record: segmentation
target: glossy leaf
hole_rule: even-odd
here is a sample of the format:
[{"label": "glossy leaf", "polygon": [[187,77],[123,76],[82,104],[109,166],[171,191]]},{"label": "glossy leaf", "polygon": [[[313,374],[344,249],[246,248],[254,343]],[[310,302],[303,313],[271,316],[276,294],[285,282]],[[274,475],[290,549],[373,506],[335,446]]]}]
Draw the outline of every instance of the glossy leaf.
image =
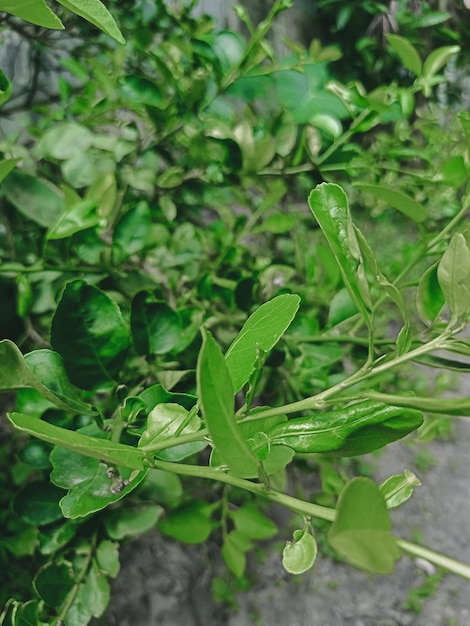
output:
[{"label": "glossy leaf", "polygon": [[200,418],[192,411],[190,412],[180,405],[172,403],[163,403],[157,405],[149,414],[147,422],[147,428],[142,435],[139,443],[139,447],[144,450],[153,448],[156,444],[160,444],[166,439],[174,437],[183,434],[187,434],[197,432],[200,428]]},{"label": "glossy leaf", "polygon": [[456,232],[451,239],[448,246],[441,259],[438,266],[437,273],[438,280],[446,301],[453,315],[457,317],[460,317],[468,314],[470,309],[470,252],[464,235]]},{"label": "glossy leaf", "polygon": [[113,38],[119,43],[124,44],[125,40],[116,24],[114,19],[105,6],[100,0],[56,0],[64,7],[88,21],[101,30]]},{"label": "glossy leaf", "polygon": [[64,494],[63,490],[58,488],[47,481],[36,481],[25,484],[22,488],[16,495],[14,501],[13,506],[16,513],[21,519],[30,524],[37,526],[47,525],[62,518],[62,514],[59,505],[59,500]]},{"label": "glossy leaf", "polygon": [[92,416],[96,414],[92,406],[82,401],[80,397],[80,393],[68,380],[60,355],[49,350],[36,350],[23,357],[17,346],[9,340],[2,340],[0,344],[0,391],[30,388],[34,389],[56,406],[66,411],[74,411]]},{"label": "glossy leaf", "polygon": [[64,563],[49,563],[40,569],[33,582],[36,591],[41,599],[49,606],[54,608],[61,605],[64,602],[75,583],[75,581],[70,566]]},{"label": "glossy leaf", "polygon": [[124,508],[110,513],[105,520],[105,525],[109,538],[116,540],[121,540],[126,537],[139,535],[155,527],[158,520],[163,512],[163,508],[155,504],[142,504],[139,508],[133,509]]},{"label": "glossy leaf", "polygon": [[182,322],[179,314],[164,302],[157,300],[146,291],[141,291],[134,297],[131,307],[131,326],[134,343],[139,354],[165,354],[169,352],[180,342],[182,330]]},{"label": "glossy leaf", "polygon": [[391,533],[391,524],[384,498],[380,490],[370,479],[361,477],[352,479],[344,488],[340,495],[336,510],[336,516],[328,535],[329,541],[333,548],[354,565],[371,573],[388,574],[393,571],[394,565],[400,554],[395,537]]},{"label": "glossy leaf", "polygon": [[82,280],[75,280],[67,284],[63,292],[52,321],[51,340],[54,349],[62,355],[66,369],[71,381],[78,386],[85,389],[94,389],[111,381],[117,374],[123,364],[129,343],[128,331],[118,306],[106,293]]},{"label": "glossy leaf", "polygon": [[426,270],[419,280],[417,296],[417,311],[422,321],[427,325],[432,324],[441,311],[445,304],[445,298],[438,280],[438,264],[436,263]]},{"label": "glossy leaf", "polygon": [[231,472],[237,476],[244,478],[249,478],[257,476],[259,463],[256,455],[252,452],[240,431],[234,415],[234,392],[231,375],[225,360],[212,335],[203,328],[203,341],[197,364],[197,388],[203,415],[214,446],[220,456],[223,463],[227,465]]},{"label": "glossy leaf", "polygon": [[111,464],[132,469],[143,470],[145,454],[141,450],[122,444],[105,440],[62,428],[31,416],[13,412],[8,414],[8,418],[14,427],[47,442],[67,449],[82,455],[88,456]]},{"label": "glossy leaf", "polygon": [[452,57],[459,53],[461,49],[460,46],[445,46],[433,50],[425,60],[423,66],[423,77],[431,77],[436,75],[447,63]]},{"label": "glossy leaf", "polygon": [[426,212],[422,205],[412,198],[400,191],[381,185],[375,185],[359,183],[355,183],[354,186],[363,191],[370,194],[379,199],[385,202],[417,223],[423,222],[426,218]]},{"label": "glossy leaf", "polygon": [[422,72],[422,61],[420,56],[415,47],[405,38],[394,34],[386,34],[385,36],[387,40],[399,57],[403,65],[417,76],[421,76]]},{"label": "glossy leaf", "polygon": [[327,240],[333,254],[339,266],[344,281],[358,310],[368,319],[371,305],[369,289],[365,273],[364,264],[360,249],[349,210],[347,198],[343,190],[337,185],[329,183],[322,183],[313,190],[309,197],[309,205]]},{"label": "glossy leaf", "polygon": [[294,575],[299,575],[309,570],[313,565],[315,561],[317,553],[317,547],[315,539],[309,532],[302,530],[294,531],[293,542],[288,541],[283,549],[282,558],[282,565],[286,571]]},{"label": "glossy leaf", "polygon": [[[61,500],[60,505],[64,516],[73,519],[87,516],[91,513],[101,510],[110,504],[116,502],[135,489],[145,477],[146,470],[139,471],[117,466],[110,469],[107,465],[98,459],[65,449],[56,447],[51,454],[51,460],[53,467],[50,479],[57,485],[69,491]],[[85,431],[91,428],[95,432],[96,426],[86,427]],[[102,438],[104,449],[108,442]]]},{"label": "glossy leaf", "polygon": [[267,432],[272,445],[285,445],[300,453],[336,452],[344,456],[351,456],[370,452],[405,436],[420,426],[423,420],[421,413],[416,410],[390,406],[382,403],[363,401],[344,408],[308,417],[295,418],[275,426]]},{"label": "glossy leaf", "polygon": [[234,392],[237,393],[249,379],[254,367],[260,350],[267,354],[276,344],[292,322],[299,307],[300,299],[296,294],[286,294],[277,297],[259,307],[248,319],[237,336],[228,349],[225,356],[225,363],[231,376]]},{"label": "glossy leaf", "polygon": [[388,394],[377,392],[366,392],[367,397],[377,401],[393,404],[395,406],[400,406],[430,413],[435,413],[444,415],[463,416],[470,416],[470,397],[443,398],[435,397],[423,397],[411,395],[402,396],[393,394]]},{"label": "glossy leaf", "polygon": [[52,226],[64,212],[65,206],[64,200],[49,184],[38,178],[21,171],[13,170],[4,181],[2,186],[7,198],[12,205],[26,217],[41,226],[47,228]]},{"label": "glossy leaf", "polygon": [[149,238],[149,234],[151,226],[151,216],[149,206],[144,202],[140,202],[120,219],[116,225],[113,235],[113,254],[115,261],[119,263],[137,253],[141,252],[145,247]]},{"label": "glossy leaf", "polygon": [[384,496],[387,508],[395,508],[408,500],[412,495],[415,487],[421,485],[421,483],[415,474],[406,469],[405,469],[403,474],[395,475],[389,478],[380,485],[380,490]]},{"label": "glossy leaf", "polygon": [[22,0],[20,4],[17,0],[0,0],[0,11],[4,11],[31,23],[45,28],[56,29],[63,29],[64,27],[60,19],[53,13],[44,0]]},{"label": "glossy leaf", "polygon": [[70,237],[74,234],[86,229],[91,228],[99,224],[101,217],[96,213],[97,205],[95,201],[85,200],[75,205],[68,209],[59,217],[58,221],[49,228],[47,234],[47,238],[51,240],[56,240]]}]

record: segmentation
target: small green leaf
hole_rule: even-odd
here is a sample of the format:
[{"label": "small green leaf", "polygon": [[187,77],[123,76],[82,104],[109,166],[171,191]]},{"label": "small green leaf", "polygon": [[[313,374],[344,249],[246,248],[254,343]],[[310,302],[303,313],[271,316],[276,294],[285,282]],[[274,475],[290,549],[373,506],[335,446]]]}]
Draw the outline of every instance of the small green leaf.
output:
[{"label": "small green leaf", "polygon": [[181,542],[192,544],[196,544],[205,542],[213,530],[214,525],[211,521],[207,511],[207,504],[203,502],[192,500],[173,510],[158,522],[158,529],[165,534]]},{"label": "small green leaf", "polygon": [[395,538],[391,533],[391,524],[384,498],[380,490],[370,479],[361,477],[352,479],[344,488],[339,498],[336,511],[336,517],[328,535],[329,541],[333,548],[354,565],[371,573],[388,574],[392,572],[396,560],[401,556]]},{"label": "small green leaf", "polygon": [[[12,84],[5,75],[1,69],[0,71],[0,106],[7,102],[11,96],[12,90]],[[16,163],[22,159],[14,159],[10,160],[6,160],[0,161],[0,183],[7,176],[16,164]],[[15,161],[13,166],[10,165],[11,161]]]},{"label": "small green leaf", "polygon": [[100,0],[57,0],[61,5],[88,21],[113,38],[120,44],[124,44],[125,40],[116,24],[114,19],[105,6]]},{"label": "small green leaf", "polygon": [[267,539],[272,537],[278,532],[278,528],[272,521],[259,511],[254,505],[248,504],[244,504],[238,509],[230,514],[236,529],[250,539]]},{"label": "small green leaf", "polygon": [[120,263],[137,253],[141,252],[145,247],[149,239],[149,234],[151,227],[151,216],[149,206],[144,202],[140,202],[123,216],[118,222],[114,230],[113,237],[113,258],[116,263]]},{"label": "small green leaf", "polygon": [[64,494],[63,490],[46,481],[35,481],[26,484],[16,495],[13,504],[14,510],[21,519],[28,523],[36,526],[40,526],[52,523],[62,518],[62,514],[59,505],[59,500]]},{"label": "small green leaf", "polygon": [[36,591],[41,599],[49,606],[54,608],[60,606],[65,600],[75,583],[73,575],[70,566],[64,563],[49,563],[40,569],[33,582]]},{"label": "small green leaf", "polygon": [[263,232],[271,232],[275,234],[282,234],[290,231],[298,221],[299,217],[297,215],[291,214],[276,213],[267,217],[261,224],[253,229],[252,233]]},{"label": "small green leaf", "polygon": [[405,469],[403,474],[392,476],[382,483],[380,487],[380,490],[384,496],[387,508],[394,508],[400,505],[409,499],[412,495],[415,487],[421,485],[421,483],[415,474],[406,469]]},{"label": "small green leaf", "polygon": [[145,291],[141,291],[134,297],[131,307],[131,326],[134,343],[139,354],[165,354],[169,352],[180,342],[182,330],[182,322],[179,314],[164,302],[156,300],[152,295]]},{"label": "small green leaf", "polygon": [[453,315],[459,317],[468,315],[470,308],[470,252],[464,235],[460,233],[456,233],[452,237],[447,248],[440,261],[437,270],[437,274],[438,280],[446,301]]},{"label": "small green leaf", "polygon": [[155,527],[156,524],[163,512],[163,508],[155,504],[142,504],[139,508],[131,509],[124,508],[113,512],[105,518],[105,525],[109,538],[116,540],[121,540],[126,537],[135,535],[139,535]]},{"label": "small green leaf", "polygon": [[419,280],[417,296],[417,310],[422,322],[428,325],[432,324],[441,311],[445,304],[445,297],[439,284],[438,275],[438,262],[426,270]]},{"label": "small green leaf", "polygon": [[257,476],[259,461],[241,434],[234,415],[234,392],[231,375],[225,360],[212,335],[203,328],[203,341],[197,364],[197,388],[203,415],[213,443],[223,463],[227,465],[232,473],[243,478],[251,478]]},{"label": "small green leaf", "polygon": [[236,531],[232,531],[225,536],[221,551],[224,560],[229,570],[238,578],[240,578],[244,575],[246,567],[246,561],[245,550],[240,547],[239,533]]},{"label": "small green leaf", "polygon": [[35,417],[18,413],[9,413],[8,418],[14,427],[49,443],[66,448],[81,455],[89,456],[95,459],[102,460],[110,464],[132,469],[143,470],[145,454],[140,450],[130,446],[86,435],[50,424]]},{"label": "small green leaf", "polygon": [[354,227],[349,210],[347,198],[343,190],[337,185],[329,183],[321,183],[311,193],[308,200],[312,212],[319,224],[326,238],[341,271],[345,285],[348,289],[357,308],[361,312],[365,319],[369,319],[371,303],[369,288],[365,274],[364,264]]},{"label": "small green leaf", "polygon": [[64,27],[61,21],[50,9],[44,0],[21,0],[21,3],[16,0],[0,0],[0,11],[4,11],[31,23],[45,28],[56,29],[63,29]]},{"label": "small green leaf", "polygon": [[119,552],[119,543],[108,540],[102,540],[99,544],[96,550],[96,560],[100,570],[114,579],[118,574],[120,569]]},{"label": "small green leaf", "polygon": [[426,218],[426,212],[422,205],[409,196],[401,192],[382,185],[374,185],[359,183],[354,183],[355,187],[367,193],[369,193],[375,197],[386,202],[391,206],[405,215],[417,223],[423,222]]},{"label": "small green leaf", "polygon": [[46,236],[50,240],[57,240],[70,237],[74,234],[95,226],[99,224],[101,218],[97,213],[97,202],[89,200],[85,200],[78,203],[65,211],[53,225],[49,228]]},{"label": "small green leaf", "polygon": [[283,550],[282,565],[286,571],[294,575],[299,575],[309,570],[313,565],[315,561],[317,553],[317,546],[314,537],[307,531],[301,530],[294,532],[293,542],[288,541]]},{"label": "small green leaf", "polygon": [[95,560],[93,560],[84,583],[81,595],[85,604],[93,617],[98,618],[104,613],[108,606],[110,599],[110,586],[106,577],[101,573]]},{"label": "small green leaf", "polygon": [[[0,160],[0,184],[5,179],[21,160],[21,158],[16,158],[12,159]],[[0,106],[2,102],[2,93],[3,89],[2,80],[2,74],[0,69]]]},{"label": "small green leaf", "polygon": [[285,294],[275,298],[259,307],[248,319],[239,333],[226,352],[225,361],[233,383],[234,392],[237,393],[249,379],[254,368],[260,350],[267,353],[274,347],[291,323],[299,307],[300,299],[297,295]]},{"label": "small green leaf", "polygon": [[200,418],[192,411],[190,412],[180,405],[172,403],[163,403],[157,405],[149,414],[147,422],[147,428],[142,435],[139,443],[139,447],[144,450],[151,449],[165,440],[179,435],[197,432],[200,428]]},{"label": "small green leaf", "polygon": [[24,318],[29,314],[34,301],[33,293],[29,279],[24,274],[18,273],[16,277],[17,289],[17,312],[20,317]]},{"label": "small green leaf", "polygon": [[129,344],[129,334],[118,306],[106,293],[82,280],[75,280],[67,284],[62,294],[52,321],[51,340],[54,349],[62,355],[66,369],[71,381],[78,386],[85,389],[93,389],[109,383],[116,376],[124,362]]},{"label": "small green leaf", "polygon": [[398,56],[405,67],[419,77],[422,73],[422,61],[420,56],[415,47],[406,39],[398,35],[390,34],[386,34],[385,37]]},{"label": "small green leaf", "polygon": [[459,53],[461,49],[460,46],[444,46],[432,51],[423,63],[423,76],[427,78],[435,76],[447,63],[452,57]]},{"label": "small green leaf", "polygon": [[10,203],[21,213],[29,219],[43,227],[49,228],[55,223],[63,213],[65,208],[65,204],[63,198],[54,190],[52,186],[40,179],[18,170],[13,170],[8,176],[2,185],[3,190]]}]

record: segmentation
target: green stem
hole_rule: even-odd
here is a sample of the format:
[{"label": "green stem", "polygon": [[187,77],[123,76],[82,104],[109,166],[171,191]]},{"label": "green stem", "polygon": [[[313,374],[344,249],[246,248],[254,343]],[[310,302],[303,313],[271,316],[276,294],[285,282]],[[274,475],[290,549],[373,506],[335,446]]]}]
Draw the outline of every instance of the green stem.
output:
[{"label": "green stem", "polygon": [[[264,485],[232,476],[221,470],[204,467],[194,466],[155,460],[153,463],[154,467],[166,471],[213,480],[238,487],[281,505],[301,515],[317,518],[332,522],[335,520],[337,510],[303,501],[283,493],[267,489]],[[470,580],[470,566],[446,556],[403,539],[397,537],[397,544],[405,552],[413,556],[423,558],[437,566],[444,568],[450,572]]]},{"label": "green stem", "polygon": [[315,165],[318,167],[325,161],[339,148],[351,138],[355,132],[356,127],[371,113],[371,109],[367,108],[353,120],[348,130],[341,134],[341,136],[336,139],[322,155],[316,160]]}]

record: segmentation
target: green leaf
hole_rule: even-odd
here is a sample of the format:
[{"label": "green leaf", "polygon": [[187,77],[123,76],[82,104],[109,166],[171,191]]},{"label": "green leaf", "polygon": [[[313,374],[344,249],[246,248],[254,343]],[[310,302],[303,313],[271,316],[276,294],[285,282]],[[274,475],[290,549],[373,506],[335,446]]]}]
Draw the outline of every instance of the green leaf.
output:
[{"label": "green leaf", "polygon": [[444,46],[432,51],[423,63],[423,76],[429,78],[435,76],[449,60],[451,58],[460,52],[460,46]]},{"label": "green leaf", "polygon": [[[10,173],[16,167],[17,163],[21,161],[21,158],[16,158],[12,159],[0,160],[0,182],[2,182]],[[1,77],[1,69],[0,71],[0,104],[1,106],[2,94],[2,89],[3,87]]]},{"label": "green leaf", "polygon": [[146,291],[141,291],[134,297],[131,307],[131,326],[134,343],[138,353],[143,355],[152,354],[165,354],[171,351],[181,341],[182,325],[180,315],[164,302],[156,299]]},{"label": "green leaf", "polygon": [[129,343],[128,331],[118,306],[106,293],[82,280],[75,280],[67,284],[63,292],[52,321],[51,334],[51,342],[55,350],[62,355],[66,369],[71,381],[78,386],[85,389],[94,389],[111,381],[118,373],[124,362]]},{"label": "green leaf", "polygon": [[8,418],[14,427],[47,442],[67,449],[82,455],[88,456],[115,465],[132,469],[143,470],[145,454],[141,450],[122,444],[94,437],[59,427],[31,416],[18,413],[9,413]]},{"label": "green leaf", "polygon": [[347,198],[343,190],[337,185],[329,183],[321,183],[311,193],[308,200],[311,210],[322,230],[341,271],[345,285],[348,289],[357,308],[367,320],[371,304],[369,288],[365,274],[364,264],[356,234],[349,210]]},{"label": "green leaf", "polygon": [[427,218],[425,210],[421,204],[409,196],[399,191],[380,185],[374,185],[359,183],[354,183],[355,187],[367,193],[369,193],[375,197],[386,202],[391,206],[405,215],[417,223],[423,222]]},{"label": "green leaf", "polygon": [[119,552],[119,543],[108,540],[102,540],[99,544],[96,550],[96,560],[100,570],[114,579],[118,574],[120,569]]},{"label": "green leaf", "polygon": [[416,48],[406,39],[398,35],[390,34],[386,34],[385,36],[387,40],[399,57],[404,66],[418,77],[422,75],[422,60]]},{"label": "green leaf", "polygon": [[39,158],[43,158],[49,156],[59,160],[67,160],[71,158],[78,152],[86,152],[93,144],[93,133],[84,125],[73,122],[68,122],[55,125],[44,133],[35,147],[35,155]]},{"label": "green leaf", "polygon": [[[64,516],[73,519],[81,517],[85,517],[91,513],[101,510],[110,504],[118,501],[132,491],[142,482],[145,477],[147,470],[132,470],[128,468],[114,465],[110,468],[101,460],[62,448],[57,446],[51,454],[51,461],[53,468],[50,479],[57,485],[69,491],[61,500],[60,505]],[[90,432],[95,433],[101,431],[94,425],[83,428],[80,435]],[[105,438],[101,439],[104,451],[109,443]]]},{"label": "green leaf", "polygon": [[88,21],[113,38],[120,44],[124,44],[125,40],[116,24],[115,20],[100,0],[57,0],[61,5]]},{"label": "green leaf", "polygon": [[64,602],[75,583],[70,566],[64,563],[49,563],[40,569],[33,582],[36,591],[41,599],[49,606],[55,608],[59,606]]},{"label": "green leaf", "polygon": [[380,489],[385,499],[387,508],[394,508],[400,505],[409,499],[412,495],[415,487],[421,485],[421,483],[415,474],[406,469],[405,469],[403,474],[391,476],[381,484]]},{"label": "green leaf", "polygon": [[147,428],[142,435],[138,445],[141,449],[146,450],[154,448],[155,444],[159,445],[166,439],[174,437],[183,434],[187,434],[197,432],[200,428],[200,418],[192,411],[190,412],[180,405],[172,403],[163,403],[157,405],[149,414],[147,422]]},{"label": "green leaf", "polygon": [[144,202],[139,202],[136,207],[127,212],[118,222],[114,230],[113,237],[113,257],[116,263],[120,263],[133,255],[142,251],[145,247],[149,239],[149,234],[151,227],[151,216],[149,206]]},{"label": "green leaf", "polygon": [[396,560],[401,556],[395,538],[391,533],[391,524],[384,498],[380,490],[370,479],[361,477],[352,479],[344,488],[340,495],[337,506],[335,519],[328,535],[331,546],[352,564],[371,573],[388,574],[392,572]]},{"label": "green leaf", "polygon": [[350,292],[346,289],[342,289],[336,293],[331,300],[328,316],[328,321],[329,325],[334,326],[357,314],[358,310],[351,297]]},{"label": "green leaf", "polygon": [[364,395],[373,400],[388,403],[395,406],[400,406],[430,413],[436,413],[445,415],[462,416],[470,416],[470,397],[443,398],[427,397],[423,397],[411,395],[402,396],[377,392],[367,392]]},{"label": "green leaf", "polygon": [[417,296],[417,311],[422,321],[427,325],[432,324],[441,311],[445,304],[445,298],[442,290],[439,284],[438,277],[438,262],[426,270],[419,280]]},{"label": "green leaf", "polygon": [[298,215],[290,214],[277,213],[267,217],[261,224],[253,229],[252,233],[263,232],[271,232],[275,234],[280,234],[288,232],[292,229],[299,219]]},{"label": "green leaf", "polygon": [[46,525],[61,519],[62,515],[59,505],[59,500],[64,494],[63,490],[58,488],[47,481],[35,481],[26,484],[16,495],[14,500],[13,507],[16,513],[21,519],[30,524],[37,526]]},{"label": "green leaf", "polygon": [[[14,619],[14,626],[37,626],[41,623],[39,622],[38,609],[38,600],[31,600],[18,606],[15,612]],[[0,619],[2,617],[0,614]]]},{"label": "green leaf", "polygon": [[236,529],[250,539],[267,539],[273,537],[278,531],[277,526],[254,506],[250,504],[244,504],[238,509],[230,514]]},{"label": "green leaf", "polygon": [[49,350],[43,350],[33,351],[24,357],[16,345],[8,340],[1,340],[0,345],[0,391],[30,388],[37,390],[42,396],[60,408],[68,412],[74,411],[95,417],[96,413],[95,408],[81,400],[79,391],[68,380],[60,355]]},{"label": "green leaf", "polygon": [[[11,96],[12,90],[12,84],[5,75],[1,69],[0,71],[0,106],[7,102]],[[0,161],[0,183],[13,168],[10,168],[8,164],[12,160],[17,162],[22,159],[13,159],[5,161]]]},{"label": "green leaf", "polygon": [[91,228],[99,224],[101,219],[97,212],[97,201],[85,200],[78,203],[65,211],[53,225],[49,228],[46,236],[50,240],[57,240],[67,238],[78,232]]},{"label": "green leaf", "polygon": [[13,170],[3,183],[2,187],[5,194],[11,204],[26,217],[43,227],[49,228],[55,223],[63,213],[65,208],[65,204],[63,198],[58,195],[50,185],[38,178],[17,170]]},{"label": "green leaf", "polygon": [[245,551],[250,547],[246,548],[243,544],[243,538],[240,542],[241,535],[236,531],[232,531],[225,536],[221,550],[222,555],[229,570],[238,578],[240,578],[244,575],[246,567],[246,560]]},{"label": "green leaf", "polygon": [[144,504],[135,509],[122,509],[111,513],[105,520],[105,525],[109,538],[116,540],[121,540],[129,536],[139,535],[155,527],[156,524],[163,512],[163,508],[155,504]]},{"label": "green leaf", "polygon": [[197,363],[197,386],[202,412],[214,446],[220,456],[223,463],[227,465],[231,472],[237,476],[244,478],[251,478],[257,476],[259,463],[257,457],[250,449],[246,441],[242,436],[234,416],[234,390],[229,369],[221,352],[211,334],[203,328],[202,334],[203,340]]},{"label": "green leaf", "polygon": [[58,29],[65,28],[61,21],[50,9],[44,0],[21,0],[21,3],[16,0],[0,0],[0,11],[4,11],[31,23],[45,28]]},{"label": "green leaf", "polygon": [[437,274],[438,280],[446,301],[453,315],[459,317],[468,315],[470,308],[470,252],[465,237],[460,233],[456,233],[452,237],[447,248],[440,261],[437,270]]},{"label": "green leaf", "polygon": [[291,323],[299,307],[300,299],[296,294],[283,294],[262,305],[250,316],[237,336],[228,349],[225,356],[225,363],[231,377],[235,394],[237,393],[249,379],[254,367],[260,351],[267,353],[274,347]]},{"label": "green leaf", "polygon": [[315,561],[317,553],[317,545],[313,536],[305,530],[294,531],[293,542],[288,541],[283,549],[282,564],[286,571],[294,575],[299,575],[305,572],[311,568]]},{"label": "green leaf", "polygon": [[108,606],[110,599],[110,586],[106,577],[101,573],[95,560],[93,560],[87,576],[85,580],[81,594],[84,602],[93,617],[98,618],[104,613]]},{"label": "green leaf", "polygon": [[416,410],[392,406],[377,402],[363,401],[338,410],[317,414],[311,417],[295,418],[277,425],[266,431],[272,445],[285,445],[300,453],[314,453],[335,452],[344,456],[351,456],[370,452],[405,436],[420,426],[423,420],[421,413]]},{"label": "green leaf", "polygon": [[214,525],[209,516],[206,503],[194,500],[192,500],[173,510],[158,522],[158,529],[165,534],[183,543],[196,544],[205,542],[213,530]]}]

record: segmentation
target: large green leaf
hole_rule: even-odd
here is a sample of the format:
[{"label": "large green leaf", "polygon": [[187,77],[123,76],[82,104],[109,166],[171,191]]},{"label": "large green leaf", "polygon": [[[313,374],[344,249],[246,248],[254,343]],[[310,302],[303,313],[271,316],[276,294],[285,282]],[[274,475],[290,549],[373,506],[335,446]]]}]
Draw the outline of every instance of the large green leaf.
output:
[{"label": "large green leaf", "polygon": [[345,285],[348,289],[358,310],[368,319],[371,305],[370,294],[365,273],[364,264],[345,193],[339,186],[331,183],[322,183],[313,190],[309,197],[309,205],[325,236],[341,271]]},{"label": "large green leaf", "polygon": [[380,448],[405,436],[419,427],[423,422],[422,414],[418,410],[387,405],[383,403],[364,401],[338,410],[317,414],[311,417],[296,418],[281,423],[266,431],[272,445],[282,445],[287,446],[300,453],[314,453],[335,452],[344,456],[364,454]]},{"label": "large green leaf", "polygon": [[149,235],[151,228],[151,215],[149,207],[146,202],[140,202],[123,216],[118,222],[114,230],[113,237],[113,257],[115,261],[119,263],[133,255],[142,251],[149,239]]},{"label": "large green leaf", "polygon": [[51,342],[55,350],[62,355],[67,372],[72,382],[83,389],[94,389],[102,385],[108,384],[119,371],[123,364],[129,344],[129,334],[117,304],[102,290],[81,280],[76,280],[67,284],[63,292],[52,321],[51,334]]},{"label": "large green leaf", "polygon": [[113,38],[120,43],[124,45],[125,41],[114,19],[105,6],[100,0],[56,0],[63,6],[91,23]]},{"label": "large green leaf", "polygon": [[60,20],[50,9],[44,0],[21,0],[21,3],[17,0],[0,0],[0,10],[9,13],[36,25],[46,28],[57,29],[65,28]]},{"label": "large green leaf", "polygon": [[416,49],[408,40],[401,36],[393,34],[386,34],[386,39],[397,54],[405,67],[417,76],[420,76],[422,72],[422,61],[420,56]]},{"label": "large green leaf", "polygon": [[47,442],[74,452],[100,460],[110,464],[131,469],[143,470],[145,456],[144,452],[133,447],[72,431],[62,428],[28,415],[13,412],[8,414],[8,418],[14,427]]},{"label": "large green leaf", "polygon": [[65,206],[64,200],[53,189],[50,185],[38,178],[24,172],[16,170],[11,172],[3,183],[2,187],[9,201],[13,205],[25,216],[29,219],[44,227],[50,227],[57,222],[60,216],[64,212]]},{"label": "large green leaf", "polygon": [[131,326],[134,343],[139,354],[166,354],[176,347],[180,341],[183,328],[180,315],[164,302],[156,300],[153,296],[145,291],[141,291],[134,297],[131,307]]},{"label": "large green leaf", "polygon": [[37,390],[42,396],[60,408],[66,411],[72,411],[93,416],[96,412],[91,405],[81,400],[79,391],[70,383],[64,368],[61,356],[49,350],[43,350],[33,351],[24,357],[16,345],[8,340],[1,340],[0,345],[0,391],[30,388]]},{"label": "large green leaf", "polygon": [[205,542],[216,525],[211,521],[209,508],[206,502],[195,500],[191,500],[182,504],[178,508],[174,509],[158,522],[158,529],[165,534],[181,542],[192,544],[196,544]]},{"label": "large green leaf", "polygon": [[47,564],[41,568],[35,577],[33,582],[35,589],[39,596],[47,605],[55,608],[63,603],[75,583],[74,575],[71,566],[65,563],[56,563],[52,562]]},{"label": "large green leaf", "polygon": [[339,498],[336,513],[336,517],[328,535],[330,544],[345,558],[354,565],[371,573],[387,574],[393,571],[394,565],[400,554],[395,537],[391,533],[391,523],[384,498],[379,488],[369,478],[354,478],[344,488]]},{"label": "large green leaf", "polygon": [[231,376],[225,360],[212,335],[203,328],[203,341],[197,364],[197,388],[203,415],[213,443],[223,463],[227,465],[230,471],[237,476],[245,478],[251,478],[257,476],[259,462],[256,456],[251,450],[242,435],[234,415],[234,391]]},{"label": "large green leaf", "polygon": [[231,377],[235,394],[237,393],[249,379],[260,351],[268,352],[275,346],[294,318],[299,307],[300,299],[296,294],[283,294],[262,305],[250,316],[237,336],[226,352],[225,362]]},{"label": "large green leaf", "polygon": [[25,484],[15,496],[13,503],[13,508],[15,512],[21,519],[29,524],[36,526],[43,526],[59,520],[63,517],[59,505],[60,498],[64,495],[63,491],[48,481],[34,481]]},{"label": "large green leaf", "polygon": [[382,185],[375,185],[359,183],[355,183],[354,186],[372,195],[377,198],[386,202],[391,206],[405,215],[417,223],[423,222],[426,218],[426,212],[422,205],[411,197],[401,192]]},{"label": "large green leaf", "polygon": [[470,251],[466,240],[463,234],[457,232],[451,239],[448,246],[439,263],[437,270],[437,274],[438,280],[446,301],[453,315],[460,317],[468,314],[470,310]]}]

